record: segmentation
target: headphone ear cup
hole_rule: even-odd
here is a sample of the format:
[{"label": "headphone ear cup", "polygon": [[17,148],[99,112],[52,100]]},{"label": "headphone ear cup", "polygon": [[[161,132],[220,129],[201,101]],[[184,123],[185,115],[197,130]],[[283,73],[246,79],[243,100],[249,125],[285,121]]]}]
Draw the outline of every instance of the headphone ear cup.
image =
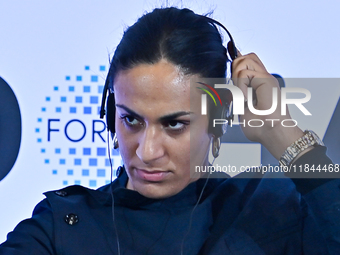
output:
[{"label": "headphone ear cup", "polygon": [[106,124],[109,131],[113,134],[115,133],[115,112],[116,114],[115,102],[114,93],[109,93],[109,95],[107,99],[106,110]]}]

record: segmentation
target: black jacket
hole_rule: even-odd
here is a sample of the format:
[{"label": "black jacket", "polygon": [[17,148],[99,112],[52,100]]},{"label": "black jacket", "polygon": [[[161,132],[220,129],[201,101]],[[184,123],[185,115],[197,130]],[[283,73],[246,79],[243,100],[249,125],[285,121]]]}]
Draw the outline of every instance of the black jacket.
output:
[{"label": "black jacket", "polygon": [[[97,190],[93,190],[78,186],[72,186],[59,190],[45,193],[47,198],[37,205],[31,218],[23,221],[8,236],[8,240],[0,246],[0,254],[62,254],[69,255],[73,254],[92,255],[118,254],[118,245],[121,254],[162,254],[243,254],[340,254],[340,180],[312,179],[269,178],[272,174],[252,174],[252,178],[209,179],[202,197],[195,210],[193,210],[206,179],[202,179],[192,183],[179,193],[169,198],[158,200],[146,198],[134,191],[125,189],[128,175],[124,172],[112,183]],[[300,158],[296,164],[329,164],[330,160],[326,157],[324,148],[316,148]],[[113,192],[115,206],[112,208],[111,188]]]}]

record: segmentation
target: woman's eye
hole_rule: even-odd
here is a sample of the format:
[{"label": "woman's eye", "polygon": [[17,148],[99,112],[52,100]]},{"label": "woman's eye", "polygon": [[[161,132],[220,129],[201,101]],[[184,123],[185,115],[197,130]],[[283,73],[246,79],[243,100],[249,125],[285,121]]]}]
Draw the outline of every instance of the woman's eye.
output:
[{"label": "woman's eye", "polygon": [[121,119],[127,124],[125,125],[131,126],[135,126],[139,124],[140,123],[139,120],[132,116],[122,116]]},{"label": "woman's eye", "polygon": [[184,125],[183,123],[176,121],[169,121],[168,126],[169,128],[174,129],[179,129],[183,127]]},{"label": "woman's eye", "polygon": [[184,131],[187,127],[189,125],[181,121],[179,121],[173,120],[175,121],[171,121],[167,122],[165,126],[171,131],[180,132]]}]

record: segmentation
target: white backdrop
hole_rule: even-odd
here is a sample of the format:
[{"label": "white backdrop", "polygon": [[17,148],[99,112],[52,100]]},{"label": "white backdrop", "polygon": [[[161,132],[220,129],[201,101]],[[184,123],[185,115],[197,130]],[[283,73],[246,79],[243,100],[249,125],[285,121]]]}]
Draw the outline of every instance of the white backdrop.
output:
[{"label": "white backdrop", "polygon": [[[100,99],[100,93],[108,67],[108,55],[112,54],[125,28],[130,25],[145,12],[165,4],[167,1],[137,0],[118,1],[114,0],[53,0],[49,1],[37,0],[26,1],[12,0],[0,0],[0,76],[7,81],[15,93],[19,102],[22,118],[22,141],[18,158],[12,170],[0,183],[0,242],[4,241],[7,233],[21,220],[30,216],[35,204],[44,198],[43,191],[61,188],[75,183],[95,188],[106,183],[109,179],[109,169],[105,154],[106,145],[96,133],[92,139],[93,121],[98,119],[96,113]],[[311,0],[288,0],[284,1],[268,0],[249,1],[243,0],[234,1],[218,0],[206,1],[172,1],[178,7],[188,7],[199,13],[206,13],[214,9],[213,17],[223,23],[233,35],[237,46],[243,54],[255,51],[265,64],[269,72],[277,73],[286,78],[294,78],[339,77],[340,37],[338,30],[340,2],[333,0],[325,2]],[[311,123],[308,127],[323,136],[340,94],[340,86],[333,86],[331,93],[325,93],[325,88],[318,84],[312,84],[310,89],[317,102],[322,102],[322,113],[317,111],[321,106],[314,105],[313,113],[321,115],[318,123]],[[60,130],[50,132],[50,141],[48,141],[48,122],[51,118],[50,129]],[[115,168],[121,164],[119,157],[113,156]],[[66,134],[71,138],[80,142],[72,142],[65,136],[65,126],[69,123]],[[100,122],[95,122],[94,130],[100,131],[102,127]],[[254,162],[258,162],[259,153],[254,153]],[[87,130],[84,138],[80,140],[84,132],[84,126]],[[231,152],[228,144],[224,149]],[[248,153],[243,146],[242,153]]]}]

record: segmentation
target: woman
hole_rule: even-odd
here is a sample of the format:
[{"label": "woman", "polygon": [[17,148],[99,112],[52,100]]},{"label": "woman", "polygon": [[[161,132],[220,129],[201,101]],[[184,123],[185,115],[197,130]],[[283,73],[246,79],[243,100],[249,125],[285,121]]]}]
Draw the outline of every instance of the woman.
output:
[{"label": "woman", "polygon": [[[0,247],[0,254],[235,254],[339,254],[339,227],[336,212],[332,209],[339,201],[339,180],[323,179],[288,179],[245,178],[241,179],[207,178],[203,175],[189,175],[193,166],[209,166],[208,156],[210,144],[213,140],[213,152],[216,157],[219,150],[218,138],[224,132],[216,131],[211,125],[211,119],[201,113],[201,89],[193,89],[189,81],[205,77],[222,78],[226,76],[227,51],[216,27],[218,23],[206,17],[198,15],[187,9],[166,8],[157,9],[141,18],[126,31],[114,54],[107,80],[109,95],[107,102],[108,126],[110,131],[116,134],[115,146],[119,148],[124,164],[119,170],[118,177],[113,183],[96,191],[77,186],[69,187],[59,191],[46,193],[47,198],[37,205],[32,218],[21,222]],[[255,53],[243,56],[239,52],[232,64],[232,77],[235,84],[246,94],[247,87],[252,87],[256,94],[256,108],[263,111],[271,107],[272,88],[278,88],[277,80],[269,74]],[[301,137],[310,137],[310,133],[301,131],[298,127],[288,128],[269,124],[260,128],[244,128],[246,137],[263,144],[277,159],[286,154],[285,150]],[[328,165],[332,162],[325,154],[325,147],[310,144],[285,162],[291,165],[312,164]],[[282,119],[279,109],[268,116],[256,116],[257,119]],[[246,109],[244,120],[254,118],[251,112]],[[231,49],[231,55],[235,55],[235,50]]]}]

